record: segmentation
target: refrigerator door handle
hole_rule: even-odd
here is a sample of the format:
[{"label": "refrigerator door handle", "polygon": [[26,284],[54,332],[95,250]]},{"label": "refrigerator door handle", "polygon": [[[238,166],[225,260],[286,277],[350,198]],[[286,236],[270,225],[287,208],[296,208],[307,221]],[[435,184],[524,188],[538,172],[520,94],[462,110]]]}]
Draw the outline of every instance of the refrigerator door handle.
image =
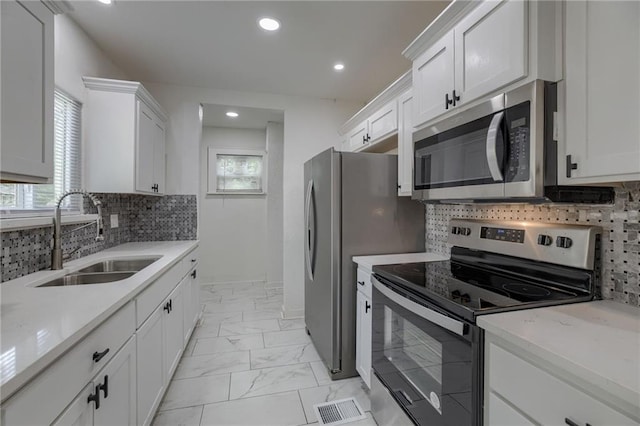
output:
[{"label": "refrigerator door handle", "polygon": [[312,197],[313,187],[313,180],[309,180],[307,187],[306,204],[306,237],[305,256],[306,260],[307,272],[310,280],[313,281],[312,258],[311,252],[313,245],[312,234],[312,230],[310,222],[310,214]]}]

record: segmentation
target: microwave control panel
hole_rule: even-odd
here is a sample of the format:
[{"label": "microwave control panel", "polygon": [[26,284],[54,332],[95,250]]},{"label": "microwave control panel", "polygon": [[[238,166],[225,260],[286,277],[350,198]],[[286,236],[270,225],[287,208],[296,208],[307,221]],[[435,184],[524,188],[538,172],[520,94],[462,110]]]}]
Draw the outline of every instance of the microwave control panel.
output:
[{"label": "microwave control panel", "polygon": [[524,243],[525,231],[521,229],[497,228],[483,226],[481,229],[480,238],[501,241],[519,243]]},{"label": "microwave control panel", "polygon": [[528,181],[530,177],[530,108],[530,102],[523,103],[507,109],[505,122],[508,136],[508,155],[505,178],[506,182],[517,182]]}]

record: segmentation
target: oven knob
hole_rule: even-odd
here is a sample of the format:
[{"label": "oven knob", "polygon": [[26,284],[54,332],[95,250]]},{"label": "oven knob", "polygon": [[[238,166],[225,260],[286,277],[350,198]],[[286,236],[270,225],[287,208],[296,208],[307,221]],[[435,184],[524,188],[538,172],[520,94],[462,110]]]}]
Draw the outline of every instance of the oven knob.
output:
[{"label": "oven knob", "polygon": [[548,246],[552,244],[553,240],[552,236],[541,234],[538,235],[538,239],[537,241],[538,245]]},{"label": "oven knob", "polygon": [[461,232],[461,228],[457,227],[458,226],[453,226],[451,230],[451,233],[455,235],[459,235]]},{"label": "oven knob", "polygon": [[556,246],[558,247],[565,248],[569,248],[571,247],[573,242],[572,242],[571,238],[567,237],[558,237],[556,240]]}]

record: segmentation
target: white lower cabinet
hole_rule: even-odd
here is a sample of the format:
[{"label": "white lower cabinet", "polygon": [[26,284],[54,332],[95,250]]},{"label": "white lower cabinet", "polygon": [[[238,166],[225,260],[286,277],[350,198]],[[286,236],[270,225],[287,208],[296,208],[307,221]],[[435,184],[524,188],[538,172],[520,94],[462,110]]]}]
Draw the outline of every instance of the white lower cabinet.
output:
[{"label": "white lower cabinet", "polygon": [[372,354],[371,350],[372,330],[372,310],[370,273],[359,267],[357,274],[356,325],[356,369],[367,386],[371,388],[371,360]]},{"label": "white lower cabinet", "polygon": [[163,334],[164,340],[162,345],[164,354],[164,369],[167,379],[170,379],[180,359],[184,346],[183,309],[183,289],[186,283],[188,283],[188,278],[184,278],[178,286],[172,292],[161,307],[163,314]]},{"label": "white lower cabinet", "polygon": [[530,424],[553,425],[597,425],[638,426],[639,422],[631,419],[608,404],[587,393],[590,389],[584,391],[577,385],[562,378],[567,373],[562,373],[559,368],[535,357],[520,355],[521,350],[505,343],[498,343],[491,335],[487,334],[485,352],[485,424],[494,425],[526,425]]},{"label": "white lower cabinet", "polygon": [[158,307],[153,313],[137,331],[137,413],[137,425],[147,425],[151,423],[154,414],[161,401],[165,391],[164,352],[158,349],[163,347],[163,326],[164,311]]},{"label": "white lower cabinet", "polygon": [[135,338],[132,337],[101,371],[81,392],[53,424],[57,426],[118,425],[136,425],[136,351]]},{"label": "white lower cabinet", "polygon": [[187,282],[183,289],[184,323],[184,340],[185,347],[189,340],[199,315],[199,284],[197,276],[197,268],[193,268],[187,277]]}]

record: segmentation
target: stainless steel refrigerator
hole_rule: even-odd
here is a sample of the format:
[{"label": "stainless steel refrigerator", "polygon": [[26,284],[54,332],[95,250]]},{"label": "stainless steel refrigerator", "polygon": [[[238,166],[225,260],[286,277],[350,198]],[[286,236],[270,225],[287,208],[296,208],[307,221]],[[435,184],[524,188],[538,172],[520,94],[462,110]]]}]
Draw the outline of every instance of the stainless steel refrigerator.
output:
[{"label": "stainless steel refrigerator", "polygon": [[425,210],[422,204],[407,197],[397,197],[397,155],[339,152],[329,148],[304,164],[305,194],[305,319],[307,331],[333,379],[356,376],[355,361],[356,323],[356,268],[351,256],[395,253],[419,252],[425,250]]}]

